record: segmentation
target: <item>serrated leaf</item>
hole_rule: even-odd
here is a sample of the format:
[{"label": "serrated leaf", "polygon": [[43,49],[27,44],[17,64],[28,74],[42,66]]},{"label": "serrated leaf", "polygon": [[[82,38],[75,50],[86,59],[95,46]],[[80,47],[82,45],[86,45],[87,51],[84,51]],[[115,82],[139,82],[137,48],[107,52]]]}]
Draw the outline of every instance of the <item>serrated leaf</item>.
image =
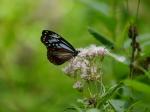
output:
[{"label": "serrated leaf", "polygon": [[109,40],[105,37],[103,36],[102,35],[91,28],[88,29],[88,30],[90,34],[91,34],[99,41],[104,45],[110,48],[113,48],[114,46],[114,44]]}]

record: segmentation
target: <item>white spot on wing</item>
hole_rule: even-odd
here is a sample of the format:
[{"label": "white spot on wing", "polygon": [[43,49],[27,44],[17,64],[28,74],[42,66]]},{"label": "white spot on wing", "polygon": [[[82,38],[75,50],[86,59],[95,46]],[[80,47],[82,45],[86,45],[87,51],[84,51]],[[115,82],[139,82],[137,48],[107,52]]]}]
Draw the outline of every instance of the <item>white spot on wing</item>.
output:
[{"label": "white spot on wing", "polygon": [[56,34],[52,34],[51,36],[55,38],[60,38],[60,36]]}]

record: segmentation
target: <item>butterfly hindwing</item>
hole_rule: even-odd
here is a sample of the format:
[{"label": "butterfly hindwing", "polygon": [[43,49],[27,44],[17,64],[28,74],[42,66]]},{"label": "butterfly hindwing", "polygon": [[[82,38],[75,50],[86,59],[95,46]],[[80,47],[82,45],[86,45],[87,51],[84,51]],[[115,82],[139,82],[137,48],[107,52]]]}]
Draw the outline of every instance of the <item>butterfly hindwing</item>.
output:
[{"label": "butterfly hindwing", "polygon": [[65,51],[62,50],[62,49],[58,49],[52,52],[50,51],[52,50],[48,50],[47,53],[47,57],[50,62],[56,65],[60,65],[67,61],[73,57],[72,53]]}]

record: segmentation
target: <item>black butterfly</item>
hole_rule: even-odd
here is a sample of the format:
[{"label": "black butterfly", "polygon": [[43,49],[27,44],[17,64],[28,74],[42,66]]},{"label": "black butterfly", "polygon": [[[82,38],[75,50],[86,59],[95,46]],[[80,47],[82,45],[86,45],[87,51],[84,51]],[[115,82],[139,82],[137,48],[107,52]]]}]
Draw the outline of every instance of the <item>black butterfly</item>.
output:
[{"label": "black butterfly", "polygon": [[59,35],[56,33],[52,31],[47,30],[43,30],[42,32],[41,41],[47,48],[47,57],[50,62],[56,65],[60,65],[69,60],[73,57],[77,56],[79,52],[80,51],[75,50],[73,46],[63,38]]}]

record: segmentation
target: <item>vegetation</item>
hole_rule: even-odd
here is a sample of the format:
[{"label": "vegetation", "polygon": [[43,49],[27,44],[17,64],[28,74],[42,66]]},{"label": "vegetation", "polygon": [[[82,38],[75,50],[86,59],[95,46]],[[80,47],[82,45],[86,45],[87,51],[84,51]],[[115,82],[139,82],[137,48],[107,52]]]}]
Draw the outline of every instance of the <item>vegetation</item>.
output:
[{"label": "vegetation", "polygon": [[[149,48],[150,44],[150,24],[149,20],[150,0],[89,0],[40,0],[36,1],[28,0],[0,0],[0,33],[1,37],[0,46],[0,103],[0,112],[60,112],[64,111],[71,112],[128,112],[150,112],[150,96],[150,52]],[[101,50],[105,47],[105,52],[95,55],[92,54],[88,57],[86,53],[80,57],[83,60],[88,60],[92,69],[88,74],[89,77],[80,77],[83,69],[85,69],[80,67],[77,72],[70,73],[62,70],[70,65],[72,60],[65,63],[65,64],[58,66],[52,64],[47,60],[46,53],[47,52],[40,40],[41,34],[43,29],[48,29],[56,32],[62,36],[74,46],[75,48],[85,50],[90,50],[90,48],[97,50]],[[93,72],[94,67],[97,67],[96,72]],[[74,75],[79,77],[70,77],[70,75]],[[94,79],[90,77],[94,74]]]}]

